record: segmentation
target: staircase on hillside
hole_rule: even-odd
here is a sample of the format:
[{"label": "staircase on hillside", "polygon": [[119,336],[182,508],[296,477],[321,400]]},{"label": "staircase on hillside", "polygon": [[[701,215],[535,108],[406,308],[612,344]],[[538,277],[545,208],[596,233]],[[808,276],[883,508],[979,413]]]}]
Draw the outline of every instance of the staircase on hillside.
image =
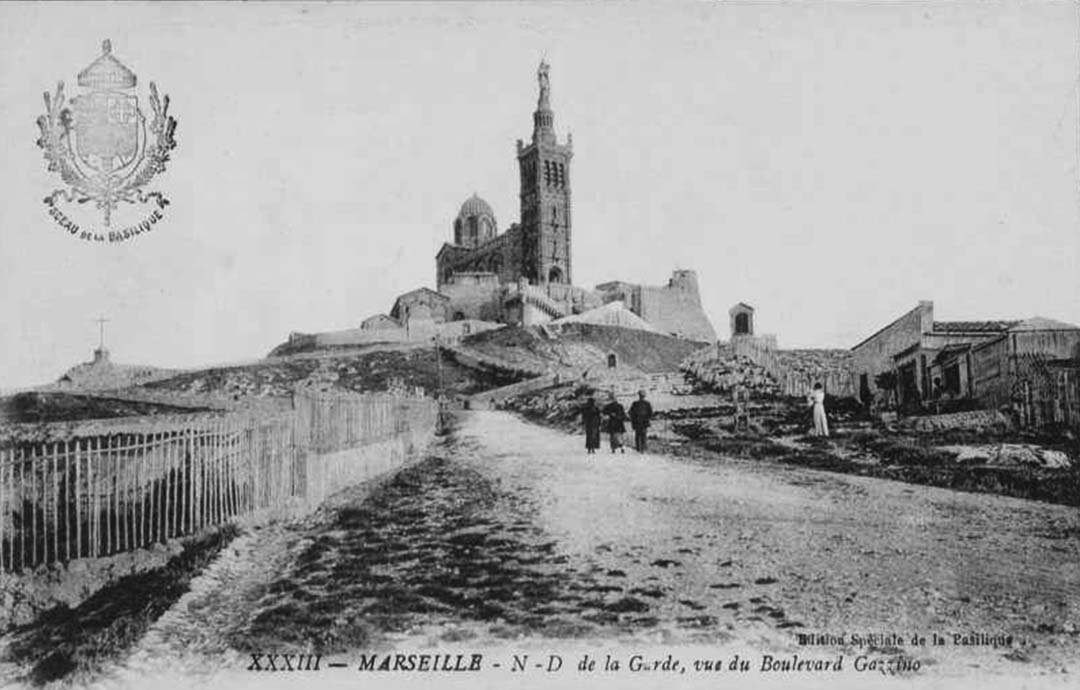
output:
[{"label": "staircase on hillside", "polygon": [[551,318],[556,319],[569,315],[570,311],[560,303],[554,300],[540,287],[529,285],[519,285],[517,289],[521,298],[524,303],[532,305],[539,309]]}]

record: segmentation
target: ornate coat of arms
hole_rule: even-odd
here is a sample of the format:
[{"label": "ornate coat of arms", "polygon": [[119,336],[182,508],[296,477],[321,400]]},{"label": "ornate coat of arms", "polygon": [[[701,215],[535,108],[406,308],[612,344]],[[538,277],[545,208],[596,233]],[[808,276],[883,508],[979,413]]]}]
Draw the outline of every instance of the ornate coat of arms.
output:
[{"label": "ornate coat of arms", "polygon": [[55,94],[44,93],[47,112],[37,120],[42,134],[37,143],[44,151],[49,171],[58,172],[67,188],[56,190],[45,198],[46,205],[55,206],[58,199],[83,204],[93,201],[102,212],[105,226],[111,226],[113,212],[120,203],[155,203],[161,209],[169,202],[160,192],[148,192],[143,189],[157,173],[163,171],[171,150],[175,147],[176,120],[168,114],[169,97],[159,97],[156,85],[151,81],[149,100],[152,116],[148,125],[135,93],[136,75],[113,56],[110,40],[104,40],[101,55],[78,75],[78,84],[86,90],[68,102],[65,98],[63,81],[59,82]]}]

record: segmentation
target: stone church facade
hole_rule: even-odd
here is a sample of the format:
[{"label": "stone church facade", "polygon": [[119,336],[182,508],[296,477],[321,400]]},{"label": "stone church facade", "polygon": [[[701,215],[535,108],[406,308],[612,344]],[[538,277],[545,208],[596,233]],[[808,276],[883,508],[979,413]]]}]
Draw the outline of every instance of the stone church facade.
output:
[{"label": "stone church facade", "polygon": [[517,156],[520,178],[520,219],[500,233],[492,206],[475,194],[465,200],[452,224],[452,242],[445,243],[436,254],[436,292],[447,298],[442,308],[410,310],[410,301],[431,301],[430,293],[414,290],[396,299],[394,319],[408,313],[429,313],[436,322],[474,320],[520,325],[532,325],[583,312],[617,300],[663,332],[699,341],[713,342],[717,337],[701,306],[696,274],[687,270],[676,271],[667,286],[645,286],[619,282],[604,283],[591,290],[573,285],[572,244],[573,217],[571,175],[573,144],[570,136],[561,142],[555,131],[548,65],[542,61],[537,72],[539,92],[530,142],[517,141]]}]

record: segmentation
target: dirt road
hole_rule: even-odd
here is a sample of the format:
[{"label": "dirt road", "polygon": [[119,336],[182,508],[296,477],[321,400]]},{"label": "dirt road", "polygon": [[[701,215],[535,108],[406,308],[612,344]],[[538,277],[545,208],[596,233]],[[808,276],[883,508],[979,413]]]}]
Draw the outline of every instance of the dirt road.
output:
[{"label": "dirt road", "polygon": [[[457,429],[427,457],[376,488],[362,486],[304,525],[274,526],[242,538],[98,685],[112,687],[242,668],[252,651],[283,650],[324,653],[326,659],[354,662],[358,651],[436,649],[564,650],[568,660],[590,650],[623,649],[697,650],[684,663],[708,653],[728,660],[734,652],[753,658],[757,680],[806,686],[811,676],[761,670],[763,653],[776,659],[845,657],[848,674],[856,657],[893,663],[888,674],[867,672],[846,676],[854,687],[894,680],[952,686],[958,680],[1070,688],[1080,667],[1080,516],[1074,509],[988,495],[969,494],[784,466],[720,459],[692,461],[651,454],[584,454],[582,439],[522,422],[508,413],[465,412]],[[925,637],[926,646],[911,646],[912,635]]]}]

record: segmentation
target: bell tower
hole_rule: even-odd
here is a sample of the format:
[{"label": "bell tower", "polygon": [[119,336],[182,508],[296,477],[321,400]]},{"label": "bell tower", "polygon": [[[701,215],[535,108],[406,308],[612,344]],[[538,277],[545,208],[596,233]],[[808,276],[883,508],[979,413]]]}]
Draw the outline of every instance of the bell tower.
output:
[{"label": "bell tower", "polygon": [[568,137],[565,144],[559,144],[554,129],[554,115],[550,105],[549,65],[542,61],[538,68],[539,96],[537,108],[533,115],[534,126],[531,143],[526,145],[519,139],[516,145],[521,179],[520,194],[522,238],[521,275],[534,284],[549,283],[570,284],[572,275],[570,253],[572,227],[570,169],[572,154],[572,138]]}]

